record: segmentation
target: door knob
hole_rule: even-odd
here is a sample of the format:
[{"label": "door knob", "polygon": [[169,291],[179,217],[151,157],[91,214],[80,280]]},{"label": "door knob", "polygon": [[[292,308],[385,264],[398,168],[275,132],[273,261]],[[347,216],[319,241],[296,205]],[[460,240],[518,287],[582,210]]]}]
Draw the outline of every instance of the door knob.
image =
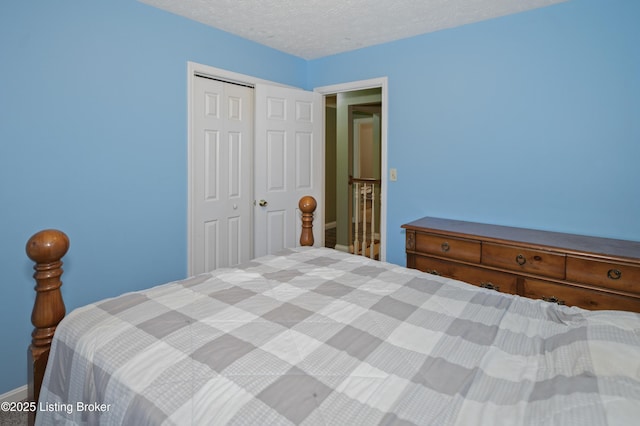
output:
[{"label": "door knob", "polygon": [[259,206],[263,207],[267,206],[268,202],[267,201],[262,199],[262,200],[259,201]]}]

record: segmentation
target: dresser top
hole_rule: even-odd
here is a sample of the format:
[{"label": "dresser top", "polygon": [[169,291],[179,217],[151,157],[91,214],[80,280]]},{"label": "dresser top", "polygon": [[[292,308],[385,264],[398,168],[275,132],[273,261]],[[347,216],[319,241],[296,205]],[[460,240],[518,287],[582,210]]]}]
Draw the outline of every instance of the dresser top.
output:
[{"label": "dresser top", "polygon": [[631,261],[640,262],[640,242],[604,238],[512,227],[438,218],[425,217],[401,226],[407,230],[424,231],[436,234],[443,234],[465,238],[476,239],[480,238],[485,241],[502,242],[525,243],[538,246],[543,249],[551,250],[555,249],[568,253],[583,254],[588,253],[607,259],[613,256],[625,258]]}]

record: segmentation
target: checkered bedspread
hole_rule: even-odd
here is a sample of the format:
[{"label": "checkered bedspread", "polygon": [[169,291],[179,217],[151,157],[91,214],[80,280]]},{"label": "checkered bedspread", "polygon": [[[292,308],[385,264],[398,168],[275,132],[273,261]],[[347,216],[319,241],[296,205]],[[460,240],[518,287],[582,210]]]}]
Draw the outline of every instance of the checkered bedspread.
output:
[{"label": "checkered bedspread", "polygon": [[392,265],[327,249],[301,248],[255,260],[242,269],[224,269],[86,306],[69,314],[57,329],[39,402],[38,424],[106,424],[147,425],[166,424],[189,425],[217,424],[390,425],[571,425],[638,424],[640,417],[640,315],[620,312],[592,312],[507,295]]}]

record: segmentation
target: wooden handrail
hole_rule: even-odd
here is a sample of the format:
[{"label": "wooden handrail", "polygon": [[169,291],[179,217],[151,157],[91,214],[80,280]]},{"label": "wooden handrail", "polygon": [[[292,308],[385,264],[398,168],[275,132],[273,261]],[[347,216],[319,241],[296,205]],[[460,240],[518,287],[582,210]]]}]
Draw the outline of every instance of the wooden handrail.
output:
[{"label": "wooden handrail", "polygon": [[368,183],[380,185],[381,183],[381,179],[369,178],[355,178],[349,175],[349,179],[348,184],[351,185],[354,183]]}]

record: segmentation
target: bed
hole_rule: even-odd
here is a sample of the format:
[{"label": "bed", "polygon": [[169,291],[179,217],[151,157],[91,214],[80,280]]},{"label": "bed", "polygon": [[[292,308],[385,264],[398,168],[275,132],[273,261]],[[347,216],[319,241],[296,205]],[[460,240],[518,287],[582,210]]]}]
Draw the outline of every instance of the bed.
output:
[{"label": "bed", "polygon": [[[303,246],[253,260],[239,268],[227,268],[87,305],[70,313],[54,328],[46,370],[40,391],[36,424],[75,424],[198,425],[202,424],[399,425],[607,425],[635,424],[640,416],[640,314],[620,311],[590,311],[495,292],[446,278],[329,249]],[[48,293],[59,293],[59,264],[48,263]]]}]

